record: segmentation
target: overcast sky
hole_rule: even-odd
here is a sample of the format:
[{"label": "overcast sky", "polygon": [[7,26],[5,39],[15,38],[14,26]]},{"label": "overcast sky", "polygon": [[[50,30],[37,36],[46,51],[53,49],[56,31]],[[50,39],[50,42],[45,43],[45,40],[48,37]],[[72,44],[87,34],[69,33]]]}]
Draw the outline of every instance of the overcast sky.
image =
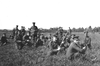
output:
[{"label": "overcast sky", "polygon": [[70,28],[76,27],[74,28],[83,27],[93,26],[92,27],[98,26],[96,27],[100,26],[100,0],[0,0],[0,29],[11,29],[15,27],[17,25],[21,26],[25,26],[27,28],[32,26],[32,22],[36,22],[36,25],[40,28],[44,28],[57,27],[61,26],[65,29],[68,29],[68,27],[72,27]]}]

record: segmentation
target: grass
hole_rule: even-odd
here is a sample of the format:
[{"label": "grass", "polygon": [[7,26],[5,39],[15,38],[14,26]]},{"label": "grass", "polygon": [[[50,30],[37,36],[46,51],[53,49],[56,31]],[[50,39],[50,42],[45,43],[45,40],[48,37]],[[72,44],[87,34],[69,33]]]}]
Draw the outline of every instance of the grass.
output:
[{"label": "grass", "polygon": [[[26,46],[21,50],[17,50],[15,46],[15,42],[14,44],[13,40],[10,40],[10,44],[5,45],[0,47],[0,66],[100,66],[100,55],[99,57],[100,53],[100,35],[99,33],[93,34],[91,33],[89,34],[92,40],[92,51],[88,50],[87,51],[87,57],[86,55],[85,59],[83,59],[79,58],[73,61],[74,62],[69,61],[66,57],[66,55],[62,54],[52,56],[48,56],[49,49],[47,47],[43,46],[36,49],[37,48],[34,48],[30,47],[30,48]],[[84,34],[82,33],[74,33],[80,36],[80,40],[83,41],[84,37]],[[0,34],[1,37],[2,33],[2,31]]]}]

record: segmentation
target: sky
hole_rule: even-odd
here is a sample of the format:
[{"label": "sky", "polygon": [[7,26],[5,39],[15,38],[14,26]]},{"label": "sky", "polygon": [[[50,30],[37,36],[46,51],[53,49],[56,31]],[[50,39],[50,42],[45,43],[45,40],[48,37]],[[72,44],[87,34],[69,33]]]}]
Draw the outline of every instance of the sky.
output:
[{"label": "sky", "polygon": [[0,29],[12,29],[17,25],[19,25],[19,29],[21,26],[25,26],[26,28],[26,29],[31,27],[32,26],[32,22],[36,22],[36,25],[40,28],[45,28],[49,29],[51,27],[58,27],[60,26],[64,28],[64,29],[68,29],[68,27],[74,28],[73,27],[77,28],[79,27],[83,27],[85,28],[89,26],[96,27],[100,26],[100,0],[0,0]]}]

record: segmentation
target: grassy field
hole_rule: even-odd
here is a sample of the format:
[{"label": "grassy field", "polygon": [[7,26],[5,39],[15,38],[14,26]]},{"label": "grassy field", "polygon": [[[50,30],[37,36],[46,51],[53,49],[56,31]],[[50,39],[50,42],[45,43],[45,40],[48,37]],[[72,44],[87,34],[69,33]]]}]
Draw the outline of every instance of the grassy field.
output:
[{"label": "grassy field", "polygon": [[[92,40],[92,48],[91,52],[90,50],[87,50],[87,54],[86,59],[77,59],[72,62],[71,62],[65,57],[67,56],[62,53],[58,55],[50,56],[48,56],[49,49],[47,47],[43,46],[36,49],[36,48],[29,47],[25,46],[22,50],[17,50],[15,46],[15,42],[14,44],[13,40],[10,39],[10,41],[9,39],[10,43],[6,45],[0,47],[0,66],[100,66],[100,34],[98,33],[96,33],[94,34],[91,33],[89,34]],[[79,37],[80,35],[80,40],[83,41],[84,39],[84,34],[82,33],[74,33],[77,34]],[[0,38],[2,34],[2,33],[1,31],[0,34]],[[48,35],[47,33],[46,35]],[[8,34],[9,36],[9,33]]]}]

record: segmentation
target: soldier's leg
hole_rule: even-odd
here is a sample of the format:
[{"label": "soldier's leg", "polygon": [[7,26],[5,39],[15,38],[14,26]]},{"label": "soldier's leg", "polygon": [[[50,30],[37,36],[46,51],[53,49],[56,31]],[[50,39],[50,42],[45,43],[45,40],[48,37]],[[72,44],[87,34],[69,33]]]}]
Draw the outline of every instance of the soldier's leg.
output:
[{"label": "soldier's leg", "polygon": [[72,54],[69,58],[70,61],[73,61],[74,59],[74,54]]},{"label": "soldier's leg", "polygon": [[34,43],[35,41],[35,37],[33,33],[32,38]]},{"label": "soldier's leg", "polygon": [[91,44],[88,44],[88,47],[91,51],[92,47]]},{"label": "soldier's leg", "polygon": [[24,46],[25,45],[21,43],[20,45],[20,49],[22,49]]},{"label": "soldier's leg", "polygon": [[21,50],[23,47],[23,45],[21,41],[18,45],[18,49]]},{"label": "soldier's leg", "polygon": [[19,44],[17,42],[15,45],[16,49],[19,49]]}]

